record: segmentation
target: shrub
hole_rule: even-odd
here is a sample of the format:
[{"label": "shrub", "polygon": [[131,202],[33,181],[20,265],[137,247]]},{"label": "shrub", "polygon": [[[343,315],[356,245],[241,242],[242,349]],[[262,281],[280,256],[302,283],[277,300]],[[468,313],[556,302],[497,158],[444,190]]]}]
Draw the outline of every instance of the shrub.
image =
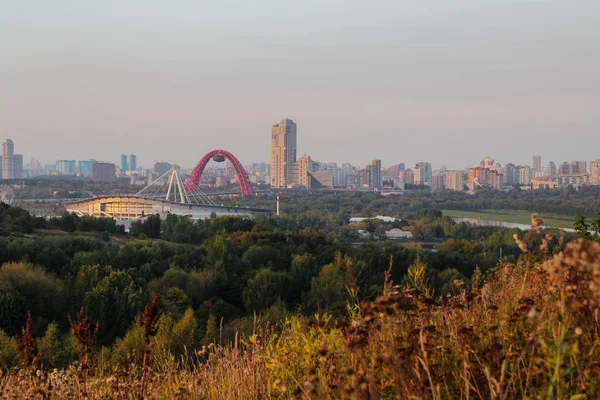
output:
[{"label": "shrub", "polygon": [[18,354],[17,345],[14,339],[8,336],[4,331],[0,329],[0,371],[9,369],[14,367],[18,365]]}]

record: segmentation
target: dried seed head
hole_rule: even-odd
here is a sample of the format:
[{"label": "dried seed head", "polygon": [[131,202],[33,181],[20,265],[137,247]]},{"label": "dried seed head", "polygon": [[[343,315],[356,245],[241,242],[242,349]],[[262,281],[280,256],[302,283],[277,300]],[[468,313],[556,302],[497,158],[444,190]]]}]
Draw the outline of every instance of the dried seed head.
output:
[{"label": "dried seed head", "polygon": [[28,368],[34,365],[37,355],[38,350],[37,347],[37,343],[33,334],[32,321],[31,315],[28,311],[27,316],[26,325],[22,330],[21,334],[16,336],[15,340],[16,340],[19,356],[20,359],[24,367]]},{"label": "dried seed head", "polygon": [[158,323],[160,316],[160,311],[158,305],[159,295],[156,295],[151,303],[147,304],[140,320],[140,324],[144,329],[144,333],[146,340],[156,335],[158,331]]}]

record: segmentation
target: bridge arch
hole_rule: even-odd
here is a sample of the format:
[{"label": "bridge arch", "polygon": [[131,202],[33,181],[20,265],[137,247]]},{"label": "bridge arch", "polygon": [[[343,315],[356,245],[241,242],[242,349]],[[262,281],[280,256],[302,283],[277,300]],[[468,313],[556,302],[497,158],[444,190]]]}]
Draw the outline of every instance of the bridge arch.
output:
[{"label": "bridge arch", "polygon": [[255,190],[252,187],[246,171],[236,157],[228,151],[217,149],[219,150],[214,150],[206,154],[198,163],[187,180],[185,184],[186,191],[192,192],[194,187],[199,187],[201,177],[206,166],[211,159],[216,156],[222,156],[232,164],[234,168],[236,177],[239,183],[242,196],[253,195]]}]

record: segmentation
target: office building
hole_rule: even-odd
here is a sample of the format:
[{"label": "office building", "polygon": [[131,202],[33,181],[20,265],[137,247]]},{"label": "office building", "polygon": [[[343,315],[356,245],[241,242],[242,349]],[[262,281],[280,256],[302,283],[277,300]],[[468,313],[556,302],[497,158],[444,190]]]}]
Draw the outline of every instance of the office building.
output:
[{"label": "office building", "polygon": [[116,165],[112,163],[98,162],[93,165],[92,180],[100,182],[112,182],[116,181]]},{"label": "office building", "polygon": [[59,174],[66,175],[72,175],[76,173],[76,161],[74,160],[57,160],[56,165],[56,169]]},{"label": "office building", "polygon": [[23,177],[23,155],[19,154],[14,154],[13,163],[13,179],[22,179]]},{"label": "office building", "polygon": [[78,173],[85,176],[91,176],[93,172],[93,165],[97,162],[94,160],[80,160],[82,161],[78,161]]},{"label": "office building", "polygon": [[284,119],[278,123],[272,126],[271,163],[271,188],[285,188],[289,185],[296,183],[296,167],[297,135],[297,125],[291,119]]},{"label": "office building", "polygon": [[136,171],[137,169],[137,159],[136,155],[132,154],[128,156],[128,170],[131,171]]},{"label": "office building", "polygon": [[122,154],[120,158],[120,166],[121,174],[125,174],[125,172],[129,170],[128,156],[124,154]]}]

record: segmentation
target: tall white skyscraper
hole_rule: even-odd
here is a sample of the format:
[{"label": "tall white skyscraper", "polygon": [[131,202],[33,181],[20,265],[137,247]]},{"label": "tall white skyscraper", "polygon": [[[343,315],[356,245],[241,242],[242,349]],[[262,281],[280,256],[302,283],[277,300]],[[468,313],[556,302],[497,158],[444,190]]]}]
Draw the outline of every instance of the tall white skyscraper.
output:
[{"label": "tall white skyscraper", "polygon": [[277,124],[273,125],[272,130],[271,163],[271,188],[284,188],[291,184],[296,183],[296,172],[295,168],[297,148],[297,125],[291,119],[283,119]]}]

